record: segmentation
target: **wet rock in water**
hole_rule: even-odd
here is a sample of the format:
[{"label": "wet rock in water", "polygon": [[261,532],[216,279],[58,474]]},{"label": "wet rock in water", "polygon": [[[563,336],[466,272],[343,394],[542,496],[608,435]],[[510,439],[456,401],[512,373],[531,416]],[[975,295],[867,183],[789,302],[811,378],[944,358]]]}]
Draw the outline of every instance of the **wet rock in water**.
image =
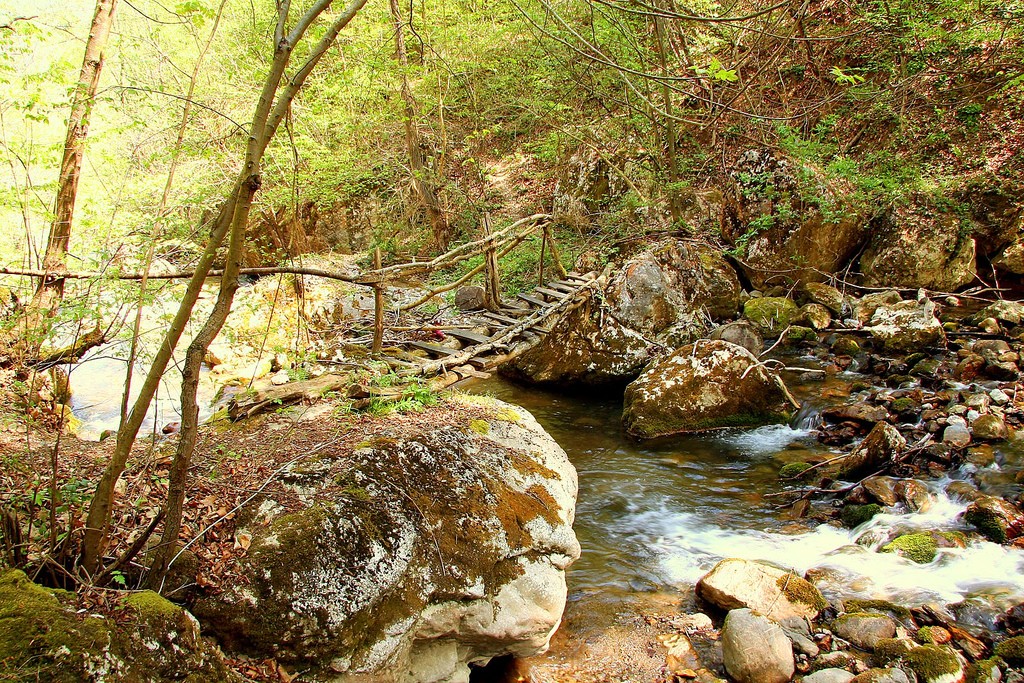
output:
[{"label": "wet rock in water", "polygon": [[764,340],[757,327],[748,321],[741,320],[722,325],[711,332],[710,339],[730,342],[746,349],[755,356],[761,353],[764,347]]},{"label": "wet rock in water", "polygon": [[852,679],[850,683],[912,683],[904,671],[898,668],[873,668],[858,675]]},{"label": "wet rock in water", "polygon": [[682,675],[686,671],[694,671],[702,667],[699,657],[687,635],[676,633],[661,636],[659,640],[666,648],[666,667],[670,673]]},{"label": "wet rock in water", "polygon": [[895,491],[900,501],[908,511],[915,512],[924,512],[931,508],[934,501],[933,495],[924,484],[919,481],[911,479],[900,480],[896,485]]},{"label": "wet rock in water", "polygon": [[883,505],[893,507],[900,500],[896,488],[899,480],[892,477],[882,476],[873,476],[864,480],[861,484],[866,491],[877,501]]},{"label": "wet rock in water", "polygon": [[457,308],[462,311],[473,311],[482,309],[485,305],[485,291],[484,287],[477,285],[461,286],[456,292],[454,301]]},{"label": "wet rock in water", "polygon": [[824,419],[836,423],[850,421],[866,424],[874,424],[886,420],[890,415],[885,407],[872,405],[862,402],[850,404],[830,407],[823,410],[821,414]]},{"label": "wet rock in water", "polygon": [[802,679],[803,683],[848,683],[855,677],[853,673],[849,672],[844,669],[832,668],[818,670]]},{"label": "wet rock in water", "polygon": [[876,471],[893,462],[895,458],[906,446],[906,441],[896,428],[885,422],[878,422],[872,430],[856,448],[839,461],[837,476],[841,478],[851,478],[868,471]]},{"label": "wet rock in water", "polygon": [[[398,426],[377,434],[349,455],[323,450],[317,458],[295,463],[283,476],[293,489],[301,490],[310,506],[254,524],[248,553],[239,560],[239,580],[219,594],[199,599],[194,610],[224,643],[262,658],[272,657],[310,672],[312,678],[388,680],[391,672],[407,672],[406,681],[468,680],[468,664],[506,655],[524,657],[544,651],[561,618],[566,598],[565,570],[580,554],[572,528],[577,488],[576,472],[563,451],[526,411],[495,400],[457,396],[444,406],[445,418],[416,428]],[[461,401],[473,417],[464,427],[451,417]]]},{"label": "wet rock in water", "polygon": [[1024,632],[1024,601],[1006,610],[998,619],[999,624],[1004,628],[1012,635],[1017,635]]},{"label": "wet rock in water", "polygon": [[1005,543],[1018,537],[1024,532],[1024,513],[1013,504],[1001,498],[986,495],[978,497],[963,513],[963,520],[973,526],[984,536],[989,540],[995,543]]},{"label": "wet rock in water", "polygon": [[851,336],[839,336],[831,344],[832,351],[836,354],[841,355],[845,355],[853,357],[861,353],[862,349],[857,339]]},{"label": "wet rock in water", "polygon": [[906,353],[913,352],[940,342],[945,338],[942,325],[935,315],[935,304],[927,299],[920,303],[915,301],[903,301],[891,305],[879,306],[873,313],[865,330],[871,333],[872,337],[881,343],[886,352]]},{"label": "wet rock in water", "polygon": [[982,495],[974,485],[967,481],[957,480],[949,483],[945,488],[946,494],[952,497],[959,498],[963,500],[972,501]]},{"label": "wet rock in water", "polygon": [[855,528],[868,521],[881,512],[883,507],[877,504],[871,503],[862,505],[846,505],[841,509],[840,518],[844,525],[849,528]]},{"label": "wet rock in water", "polygon": [[999,416],[990,413],[979,417],[971,426],[971,430],[975,438],[982,440],[996,441],[1005,440],[1009,434],[1005,422]]},{"label": "wet rock in water", "polygon": [[1000,643],[995,647],[994,654],[1002,659],[1009,665],[1015,667],[1024,667],[1024,636],[1015,636]]},{"label": "wet rock in water", "polygon": [[762,332],[766,334],[777,334],[792,323],[798,314],[798,306],[791,300],[784,297],[763,297],[748,300],[743,307],[743,315]]},{"label": "wet rock in water", "polygon": [[188,612],[150,591],[135,593],[125,599],[117,624],[105,618],[76,613],[73,602],[64,591],[47,589],[34,583],[19,569],[0,572],[0,659],[4,673],[17,673],[11,680],[40,681],[127,681],[149,683],[187,679],[215,683],[240,683],[241,678],[228,670],[219,653],[201,637],[198,624]]},{"label": "wet rock in water", "polygon": [[803,306],[799,311],[798,318],[807,322],[810,327],[816,330],[823,330],[829,327],[832,321],[831,315],[829,309],[820,304],[810,303]]},{"label": "wet rock in water", "polygon": [[793,617],[813,619],[829,605],[819,591],[809,582],[791,573],[765,563],[738,559],[726,559],[719,562],[710,572],[700,579],[696,587],[697,595],[724,610],[734,610],[745,606],[776,620],[782,620]]},{"label": "wet rock in water", "polygon": [[784,683],[792,678],[795,671],[795,663],[792,647],[782,628],[771,620],[749,609],[731,610],[726,617],[722,630],[721,639],[725,668],[731,678],[739,683]]},{"label": "wet rock in water", "polygon": [[844,614],[833,621],[832,629],[835,634],[859,648],[872,651],[881,639],[894,637],[896,630],[896,623],[886,615],[860,612]]},{"label": "wet rock in water", "polygon": [[809,300],[813,303],[823,306],[836,316],[840,316],[843,314],[844,296],[839,290],[829,285],[822,283],[809,282],[804,285],[804,290]]},{"label": "wet rock in water", "polygon": [[652,364],[625,390],[623,420],[627,433],[636,438],[650,438],[730,427],[762,425],[787,422],[793,410],[793,400],[779,376],[767,369],[747,350],[734,344],[718,340],[705,340],[678,349],[669,356]]},{"label": "wet rock in water", "polygon": [[904,658],[907,666],[917,677],[919,683],[958,683],[964,679],[964,666],[961,660],[951,649],[930,645],[925,645],[912,649]]}]

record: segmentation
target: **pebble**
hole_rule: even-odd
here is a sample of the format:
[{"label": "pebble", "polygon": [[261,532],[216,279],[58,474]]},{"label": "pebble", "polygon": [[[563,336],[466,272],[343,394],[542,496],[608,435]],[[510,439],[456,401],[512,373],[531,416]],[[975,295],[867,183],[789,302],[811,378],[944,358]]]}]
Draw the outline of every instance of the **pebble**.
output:
[{"label": "pebble", "polygon": [[944,428],[942,442],[954,447],[963,447],[968,445],[971,440],[971,433],[965,425],[957,424],[952,424]]},{"label": "pebble", "polygon": [[1000,406],[1007,404],[1010,400],[1010,397],[1003,391],[997,388],[992,390],[988,395],[993,403]]}]

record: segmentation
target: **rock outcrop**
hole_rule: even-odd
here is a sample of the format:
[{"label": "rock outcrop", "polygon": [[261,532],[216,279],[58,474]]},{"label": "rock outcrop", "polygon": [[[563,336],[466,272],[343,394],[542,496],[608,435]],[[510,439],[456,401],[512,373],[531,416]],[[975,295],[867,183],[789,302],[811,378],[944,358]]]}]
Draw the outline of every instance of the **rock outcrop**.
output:
[{"label": "rock outcrop", "polygon": [[869,286],[890,286],[921,287],[934,290],[951,292],[971,282],[976,274],[976,245],[969,228],[965,230],[964,219],[952,211],[941,210],[921,198],[904,206],[895,207],[877,221],[872,234],[872,239],[860,260],[865,283]]},{"label": "rock outcrop", "polygon": [[628,433],[636,438],[649,438],[739,426],[753,426],[788,421],[794,407],[791,396],[780,378],[760,364],[750,352],[740,346],[719,340],[704,340],[680,348],[670,355],[647,368],[641,376],[625,389],[623,421]]},{"label": "rock outcrop", "polygon": [[566,598],[565,570],[581,552],[572,528],[577,488],[576,473],[563,451],[525,411],[491,399],[457,397],[443,409],[479,414],[460,428],[448,415],[426,431],[377,435],[347,456],[326,450],[291,467],[284,477],[304,504],[287,513],[268,500],[242,514],[252,541],[239,570],[244,579],[218,596],[198,600],[194,610],[228,648],[282,661],[342,681],[468,681],[469,665],[504,655],[529,656],[543,651],[560,620]]},{"label": "rock outcrop", "polygon": [[673,348],[705,336],[709,332],[712,320],[733,317],[738,309],[741,289],[737,274],[718,251],[705,244],[668,239],[631,259],[614,274],[603,292],[593,296],[582,306],[564,315],[538,344],[501,368],[503,373],[529,383],[566,387],[623,385],[635,378],[656,353],[664,347]]},{"label": "rock outcrop", "polygon": [[[806,282],[823,280],[830,273],[837,272],[856,252],[867,237],[867,221],[853,206],[843,206],[846,193],[843,188],[826,186],[814,173],[799,174],[789,159],[776,157],[770,150],[749,150],[742,155],[731,175],[733,181],[726,195],[722,218],[722,234],[735,246],[746,249],[742,265],[753,286],[760,288],[799,281]],[[805,201],[804,196],[815,196],[816,202]]]}]

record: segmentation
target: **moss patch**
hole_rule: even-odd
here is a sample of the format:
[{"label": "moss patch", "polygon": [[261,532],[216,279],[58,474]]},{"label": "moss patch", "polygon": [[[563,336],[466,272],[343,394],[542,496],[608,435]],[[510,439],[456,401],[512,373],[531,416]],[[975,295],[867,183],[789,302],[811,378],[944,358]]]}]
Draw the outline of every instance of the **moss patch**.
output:
[{"label": "moss patch", "polygon": [[943,677],[956,674],[961,671],[961,664],[955,655],[947,649],[930,645],[926,645],[912,649],[904,658],[907,664],[923,683],[939,679]]},{"label": "moss patch", "polygon": [[884,600],[872,599],[853,599],[844,601],[844,605],[847,612],[875,612],[887,614],[901,621],[908,622],[912,622],[912,615],[909,609]]},{"label": "moss patch", "polygon": [[890,553],[894,552],[918,564],[928,564],[934,560],[937,552],[938,545],[935,539],[928,533],[904,534],[881,548],[881,552]]},{"label": "moss patch", "polygon": [[478,419],[470,421],[469,426],[470,430],[479,434],[484,435],[488,434],[490,431],[490,424],[484,420]]},{"label": "moss patch", "polygon": [[1024,636],[1017,636],[1006,640],[996,645],[994,652],[1008,664],[1013,667],[1020,667],[1024,666]]},{"label": "moss patch", "polygon": [[777,476],[781,479],[793,479],[800,478],[802,474],[812,467],[809,463],[803,462],[793,462],[785,464],[779,471]]},{"label": "moss patch", "polygon": [[854,528],[871,519],[882,511],[882,507],[874,503],[862,505],[845,505],[840,512],[840,518],[844,525],[850,528]]},{"label": "moss patch", "polygon": [[1001,675],[999,671],[999,658],[990,658],[970,664],[967,668],[965,674],[965,683],[990,683],[991,681],[1000,680],[997,676],[997,671]]},{"label": "moss patch", "polygon": [[791,603],[809,605],[819,612],[828,607],[828,602],[821,593],[814,585],[802,578],[789,574],[780,577],[776,582],[777,586]]},{"label": "moss patch", "polygon": [[791,323],[798,313],[798,308],[794,302],[784,297],[762,297],[748,300],[743,307],[743,315],[761,329],[768,332],[775,331],[780,331]]},{"label": "moss patch", "polygon": [[177,606],[153,591],[142,591],[131,595],[124,600],[125,605],[136,610],[143,619],[158,618],[177,618],[182,610]]},{"label": "moss patch", "polygon": [[964,516],[964,520],[976,528],[984,536],[991,542],[1001,544],[1005,543],[1008,539],[1003,520],[994,512],[987,508],[979,506],[971,506],[966,512]]},{"label": "moss patch", "polygon": [[874,653],[881,663],[886,665],[900,659],[909,653],[915,647],[913,643],[899,638],[883,638],[878,641],[874,649]]}]

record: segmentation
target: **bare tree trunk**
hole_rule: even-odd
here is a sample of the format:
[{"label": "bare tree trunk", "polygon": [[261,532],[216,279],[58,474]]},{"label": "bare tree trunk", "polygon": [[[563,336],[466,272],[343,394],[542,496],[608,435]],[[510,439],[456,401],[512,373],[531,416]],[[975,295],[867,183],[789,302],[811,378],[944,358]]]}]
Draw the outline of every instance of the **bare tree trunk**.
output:
[{"label": "bare tree trunk", "polygon": [[404,25],[398,0],[389,0],[390,9],[395,29],[396,58],[401,68],[401,95],[405,109],[404,114],[405,138],[413,184],[429,220],[434,241],[439,253],[446,251],[451,238],[449,225],[439,203],[436,188],[431,178],[431,174],[424,161],[419,133],[416,123],[418,105],[410,87],[407,72],[409,62],[404,35]]},{"label": "bare tree trunk", "polygon": [[65,271],[78,185],[90,119],[104,58],[103,52],[109,39],[117,0],[97,0],[79,79],[74,91],[61,164],[53,219],[44,258],[43,266],[47,274],[39,284],[30,308],[43,314],[52,314],[63,295],[64,281],[60,274]]}]

